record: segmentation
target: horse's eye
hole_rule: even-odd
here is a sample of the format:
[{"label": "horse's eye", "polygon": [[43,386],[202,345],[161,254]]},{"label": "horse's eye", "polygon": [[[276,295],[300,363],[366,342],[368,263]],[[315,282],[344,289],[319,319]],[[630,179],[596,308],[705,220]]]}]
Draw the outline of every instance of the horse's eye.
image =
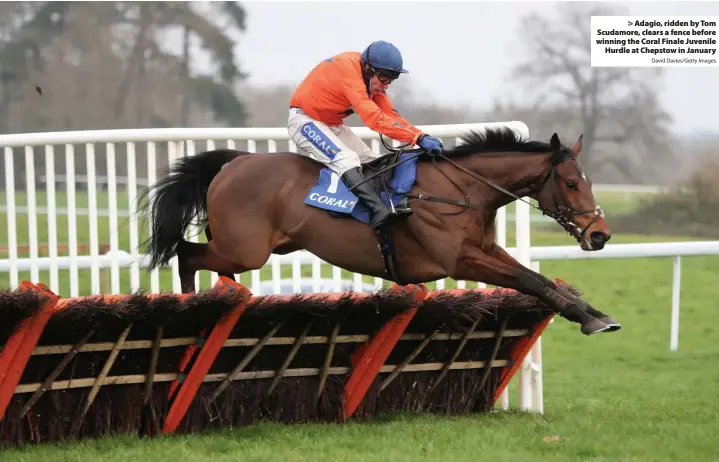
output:
[{"label": "horse's eye", "polygon": [[567,182],[566,184],[569,189],[577,190],[578,188],[578,184],[574,182]]}]

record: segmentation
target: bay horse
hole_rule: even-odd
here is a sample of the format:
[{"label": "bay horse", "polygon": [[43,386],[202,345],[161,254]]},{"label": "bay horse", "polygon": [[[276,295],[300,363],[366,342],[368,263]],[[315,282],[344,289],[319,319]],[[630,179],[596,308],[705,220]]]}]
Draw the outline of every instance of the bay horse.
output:
[{"label": "bay horse", "polygon": [[[412,200],[413,215],[393,220],[388,232],[394,245],[398,285],[425,283],[447,277],[505,287],[538,298],[559,315],[581,325],[581,332],[588,335],[622,328],[618,322],[544,276],[523,266],[495,242],[495,219],[497,209],[525,196],[537,200],[539,210],[555,219],[588,252],[602,249],[611,236],[601,208],[596,204],[590,183],[578,160],[583,137],[571,147],[564,146],[555,132],[548,142],[528,140],[507,127],[467,132],[458,145],[439,155],[419,152],[416,167],[416,181],[408,195]],[[140,200],[152,194],[155,201],[145,201],[141,208],[151,214],[153,226],[147,242],[151,269],[166,264],[177,254],[182,292],[195,292],[194,277],[198,270],[210,270],[227,277],[262,267],[272,254],[285,254],[304,248],[324,261],[349,271],[390,280],[374,229],[355,219],[337,219],[330,212],[304,204],[308,192],[316,183],[323,164],[293,152],[253,153],[219,148],[177,160],[166,177],[141,193]],[[209,243],[194,243],[184,240],[184,232],[195,218],[205,230]]]}]

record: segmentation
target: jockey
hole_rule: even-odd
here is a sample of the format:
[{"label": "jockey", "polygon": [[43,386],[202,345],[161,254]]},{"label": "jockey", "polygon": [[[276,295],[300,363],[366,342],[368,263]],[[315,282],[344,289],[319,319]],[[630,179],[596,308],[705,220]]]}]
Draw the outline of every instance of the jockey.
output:
[{"label": "jockey", "polygon": [[[326,165],[341,178],[349,189],[364,179],[361,164],[382,156],[376,153],[347,126],[342,121],[355,112],[369,128],[393,139],[419,146],[430,152],[442,152],[443,146],[438,139],[425,134],[401,116],[395,109],[386,91],[390,83],[408,70],[403,69],[403,58],[395,46],[385,41],[374,41],[362,52],[345,52],[320,62],[298,86],[291,99],[287,128],[291,139],[297,146],[299,152]],[[370,225],[375,229],[381,226],[392,214],[367,181],[352,191],[371,211]],[[394,207],[398,214],[409,215],[413,211],[404,203]]]}]

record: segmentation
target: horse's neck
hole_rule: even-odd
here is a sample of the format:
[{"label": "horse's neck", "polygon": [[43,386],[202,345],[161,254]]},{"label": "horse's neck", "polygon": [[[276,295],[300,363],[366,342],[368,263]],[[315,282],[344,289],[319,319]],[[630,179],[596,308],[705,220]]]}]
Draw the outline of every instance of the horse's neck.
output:
[{"label": "horse's neck", "polygon": [[[508,153],[495,156],[467,156],[461,165],[466,168],[520,197],[526,196],[534,193],[533,188],[548,174],[550,153]],[[486,195],[487,187],[491,190],[489,200],[493,208],[499,208],[512,202],[516,199],[484,183],[479,184],[475,179],[474,188],[480,188]]]}]

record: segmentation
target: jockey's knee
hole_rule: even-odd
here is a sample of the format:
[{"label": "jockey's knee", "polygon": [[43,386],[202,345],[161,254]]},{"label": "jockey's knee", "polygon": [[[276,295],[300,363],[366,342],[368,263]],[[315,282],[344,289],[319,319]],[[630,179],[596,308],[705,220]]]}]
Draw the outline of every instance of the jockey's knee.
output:
[{"label": "jockey's knee", "polygon": [[356,168],[361,167],[361,162],[359,157],[356,153],[354,156],[348,156],[341,159],[337,159],[331,163],[330,167],[337,175],[341,177],[348,171]]}]

